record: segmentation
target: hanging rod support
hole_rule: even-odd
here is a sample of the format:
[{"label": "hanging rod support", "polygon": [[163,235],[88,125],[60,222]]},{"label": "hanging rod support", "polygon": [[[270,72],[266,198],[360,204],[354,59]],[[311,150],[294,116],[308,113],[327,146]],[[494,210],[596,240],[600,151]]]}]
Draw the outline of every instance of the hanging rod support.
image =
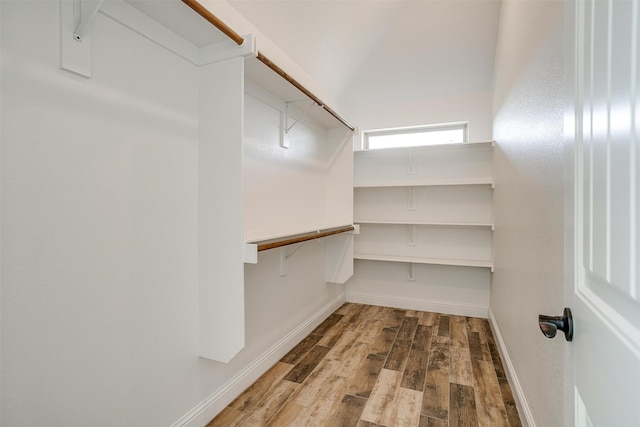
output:
[{"label": "hanging rod support", "polygon": [[[297,101],[292,101],[286,102],[285,123],[285,133],[287,133],[300,121],[298,120],[294,120],[290,127],[288,123],[289,119],[289,105],[296,102],[306,101],[304,100],[299,100]],[[312,101],[305,110],[302,117],[306,117],[311,108],[316,104]]]},{"label": "hanging rod support", "polygon": [[76,41],[81,42],[86,31],[95,17],[104,0],[73,0],[74,26],[75,24],[73,36]]}]

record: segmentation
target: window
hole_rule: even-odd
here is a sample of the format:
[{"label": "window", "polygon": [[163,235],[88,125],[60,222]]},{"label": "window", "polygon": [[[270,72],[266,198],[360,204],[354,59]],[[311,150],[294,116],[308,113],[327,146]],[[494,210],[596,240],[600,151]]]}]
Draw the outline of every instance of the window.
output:
[{"label": "window", "polygon": [[467,142],[467,123],[453,123],[451,124],[445,124],[415,127],[367,131],[363,132],[363,139],[364,149],[374,149],[415,146],[446,144],[462,143]]}]

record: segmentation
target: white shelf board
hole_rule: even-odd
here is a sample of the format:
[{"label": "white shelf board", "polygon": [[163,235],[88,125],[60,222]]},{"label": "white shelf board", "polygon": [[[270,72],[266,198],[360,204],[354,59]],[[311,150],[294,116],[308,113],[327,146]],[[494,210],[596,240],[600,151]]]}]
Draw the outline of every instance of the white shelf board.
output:
[{"label": "white shelf board", "polygon": [[433,186],[454,186],[477,185],[489,185],[494,188],[493,178],[487,177],[485,178],[453,179],[441,180],[413,180],[409,179],[405,180],[384,181],[356,182],[354,184],[354,188],[397,187],[410,187]]},{"label": "white shelf board", "polygon": [[398,256],[374,254],[354,253],[354,259],[380,261],[409,263],[426,264],[445,265],[456,266],[475,267],[490,268],[493,273],[493,261],[473,260],[450,259],[434,258],[418,257]]},{"label": "white shelf board", "polygon": [[419,225],[423,226],[444,227],[484,227],[493,229],[493,224],[489,223],[460,223],[444,222],[422,221],[395,221],[373,220],[354,220],[354,223],[359,224],[384,225]]},{"label": "white shelf board", "polygon": [[363,149],[355,150],[353,151],[359,155],[363,155],[360,153],[371,153],[375,155],[374,153],[387,153],[393,151],[399,151],[399,152],[412,150],[413,151],[431,151],[454,150],[477,149],[489,149],[493,148],[495,144],[494,141],[482,141],[480,142],[475,142],[455,143],[428,145],[405,147],[395,147],[376,149]]}]

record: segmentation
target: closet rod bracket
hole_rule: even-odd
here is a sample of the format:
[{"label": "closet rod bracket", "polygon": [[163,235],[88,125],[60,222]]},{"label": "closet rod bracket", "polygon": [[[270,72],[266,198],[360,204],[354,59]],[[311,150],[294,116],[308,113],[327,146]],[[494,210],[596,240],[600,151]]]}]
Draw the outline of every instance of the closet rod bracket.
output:
[{"label": "closet rod bracket", "polygon": [[104,0],[73,0],[74,26],[73,37],[76,41],[81,42],[83,41],[83,37],[86,31],[95,17]]}]

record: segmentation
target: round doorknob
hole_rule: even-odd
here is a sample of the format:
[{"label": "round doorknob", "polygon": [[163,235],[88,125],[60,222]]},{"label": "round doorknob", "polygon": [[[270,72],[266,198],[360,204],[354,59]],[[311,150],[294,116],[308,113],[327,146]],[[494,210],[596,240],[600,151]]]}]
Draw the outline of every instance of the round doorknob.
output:
[{"label": "round doorknob", "polygon": [[567,341],[572,341],[573,333],[573,322],[571,310],[565,307],[562,316],[557,316],[539,315],[539,327],[546,338],[554,338],[558,330],[563,331]]}]

